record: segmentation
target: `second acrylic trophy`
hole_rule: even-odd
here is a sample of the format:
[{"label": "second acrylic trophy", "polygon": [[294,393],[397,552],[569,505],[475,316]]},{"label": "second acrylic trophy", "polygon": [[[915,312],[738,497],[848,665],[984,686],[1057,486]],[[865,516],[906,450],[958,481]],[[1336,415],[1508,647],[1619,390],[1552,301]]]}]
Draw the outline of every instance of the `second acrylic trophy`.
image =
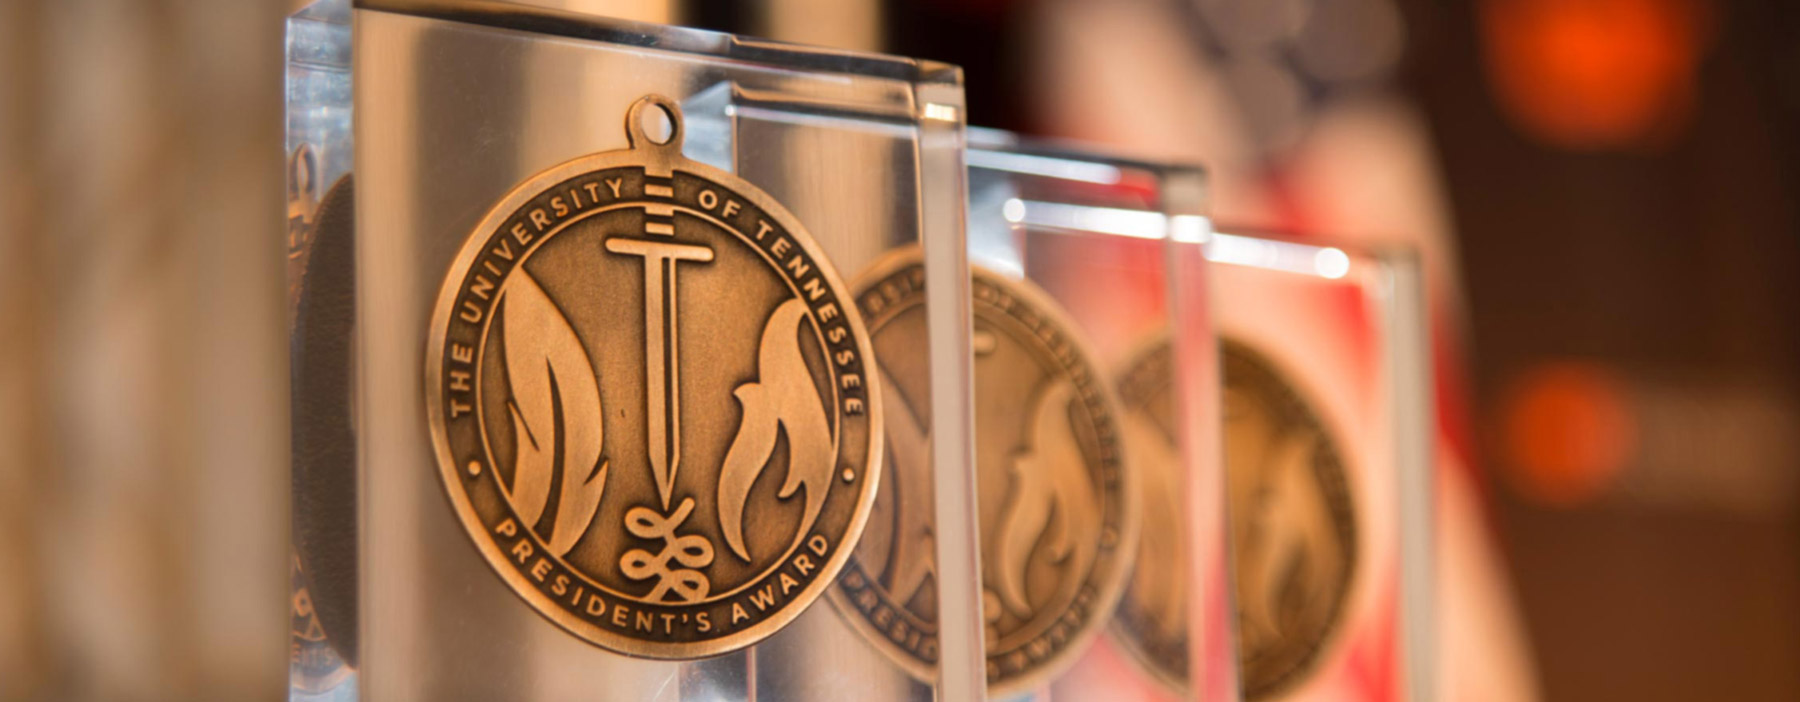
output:
[{"label": "second acrylic trophy", "polygon": [[1203,173],[1197,168],[1131,161],[1021,141],[1003,132],[974,131],[970,139],[970,208],[977,487],[988,692],[991,699],[1223,699],[1230,694],[1232,673],[1224,557],[1223,477],[1218,459],[1215,362],[1201,248],[1206,232]]}]

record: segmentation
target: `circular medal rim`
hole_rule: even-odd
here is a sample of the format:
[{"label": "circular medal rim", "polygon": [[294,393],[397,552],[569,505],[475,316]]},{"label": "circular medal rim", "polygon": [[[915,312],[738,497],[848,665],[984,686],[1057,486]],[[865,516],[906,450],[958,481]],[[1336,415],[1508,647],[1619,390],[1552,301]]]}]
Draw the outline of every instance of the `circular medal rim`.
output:
[{"label": "circular medal rim", "polygon": [[[1180,695],[1189,693],[1192,666],[1189,660],[1190,671],[1186,676],[1178,675],[1162,666],[1115,613],[1108,623],[1107,634],[1127,653],[1127,657],[1153,680],[1170,692]],[[1129,351],[1122,355],[1126,360],[1113,377],[1113,387],[1119,388],[1120,382],[1156,353],[1165,349],[1170,356],[1170,365],[1174,367],[1174,335],[1165,325],[1162,329],[1139,340],[1127,347]],[[1127,405],[1120,394],[1121,408],[1128,414],[1139,410]],[[1119,606],[1122,607],[1130,590],[1129,580],[1121,595]],[[1183,638],[1182,645],[1187,648],[1192,645],[1191,629]],[[1184,474],[1190,472],[1191,466],[1186,465],[1186,457],[1182,455],[1183,464],[1180,468]],[[1184,572],[1182,578],[1191,586],[1192,578]],[[1183,551],[1191,545],[1191,540],[1184,540]],[[1134,560],[1133,574],[1141,562]]]},{"label": "circular medal rim", "polygon": [[1136,557],[1140,525],[1138,473],[1123,435],[1121,407],[1109,377],[1104,374],[1097,355],[1087,341],[1084,332],[1052,296],[1027,278],[1007,276],[999,271],[971,263],[971,320],[977,317],[973,289],[974,279],[982,279],[1019,297],[1056,326],[1081,355],[1114,425],[1120,473],[1120,488],[1123,492],[1121,532],[1115,551],[1120,554],[1111,573],[1100,579],[1102,585],[1092,607],[1093,620],[1069,640],[1068,644],[1033,669],[989,684],[989,695],[999,697],[1010,696],[1061,675],[1096,641],[1112,621]]},{"label": "circular medal rim", "polygon": [[[820,566],[820,572],[783,606],[756,623],[720,637],[685,643],[661,642],[608,630],[567,611],[560,601],[546,595],[512,566],[510,557],[492,538],[469,502],[460,467],[450,452],[442,399],[443,350],[461,282],[478,259],[491,234],[522,205],[556,183],[586,173],[622,167],[660,168],[692,174],[752,203],[784,229],[795,245],[819,266],[820,275],[840,299],[853,302],[832,261],[818,247],[811,234],[784,206],[759,188],[737,176],[680,155],[680,113],[670,113],[678,125],[667,143],[642,142],[635,146],[579,156],[537,172],[512,187],[470,230],[452,262],[433,308],[426,341],[425,386],[427,417],[441,485],[461,526],[495,575],[542,617],[586,642],[624,655],[661,660],[692,660],[732,652],[758,643],[781,630],[816,603],[820,595],[829,590],[860,540],[879,483],[885,448],[881,409],[882,395],[879,379],[865,377],[870,435],[855,509],[834,553]],[[866,364],[874,359],[872,340],[854,303],[840,310],[857,341],[856,347]]]},{"label": "circular medal rim", "polygon": [[[1253,691],[1239,661],[1240,682],[1246,702],[1271,699],[1304,684],[1348,635],[1347,626],[1352,603],[1363,588],[1362,550],[1364,546],[1351,479],[1350,459],[1317,403],[1290,378],[1297,377],[1273,355],[1265,352],[1257,345],[1234,335],[1218,334],[1219,373],[1222,411],[1223,393],[1227,383],[1225,372],[1228,348],[1263,368],[1307,414],[1337,456],[1348,528],[1350,561],[1346,569],[1344,583],[1324,634],[1315,641],[1309,654],[1278,677]],[[1237,571],[1235,548],[1227,543],[1228,566],[1234,575]],[[1236,628],[1237,607],[1234,594],[1232,627]],[[1237,587],[1234,577],[1230,585],[1235,594]]]},{"label": "circular medal rim", "polygon": [[[1128,449],[1122,439],[1116,442],[1123,500],[1119,541],[1115,548],[1120,553],[1113,571],[1097,579],[1100,583],[1090,619],[1062,648],[1032,669],[986,683],[989,696],[1004,697],[1034,687],[1065,672],[1109,626],[1135,560],[1140,525],[1138,517],[1137,475]],[[1049,294],[1025,278],[1014,278],[981,264],[969,262],[971,332],[977,315],[973,287],[977,279],[1016,295],[1053,325],[1081,356],[1114,424],[1118,425],[1121,407],[1109,378],[1101,374],[1098,357],[1071,318]],[[840,588],[834,587],[828,598],[859,633],[920,680],[928,683],[936,681],[936,664],[924,664],[891,642],[850,602]],[[863,286],[881,281],[912,265],[923,266],[922,248],[917,244],[911,244],[884,254],[854,278],[858,295],[870,289]],[[984,657],[984,663],[992,659],[990,651]],[[1067,373],[1067,369],[1057,366],[1057,372]],[[979,551],[981,535],[975,534]],[[969,356],[973,374],[973,350]]]},{"label": "circular medal rim", "polygon": [[[936,683],[942,654],[940,641],[939,661],[925,662],[906,651],[893,642],[851,602],[839,583],[841,573],[833,581],[826,598],[843,619],[866,641],[916,680],[929,684]],[[879,256],[852,279],[853,304],[861,315],[861,295],[874,290],[873,285],[917,263],[923,270],[922,251],[919,244],[911,243],[889,251]],[[866,569],[862,569],[872,588],[878,586]],[[845,565],[854,560],[860,569],[862,564],[852,552]],[[934,637],[941,637],[942,627],[939,621],[938,631],[932,633]],[[875,331],[868,332],[868,341],[873,344]],[[886,591],[881,590],[884,600],[892,602]],[[886,433],[885,424],[879,429],[885,439]],[[934,586],[938,585],[938,576],[933,573]]]},{"label": "circular medal rim", "polygon": [[[646,603],[654,605],[702,606],[735,599],[738,594],[749,590],[780,569],[790,557],[804,547],[803,541],[797,541],[754,577],[732,589],[709,593],[702,601],[683,603]],[[637,601],[632,596],[622,592],[614,586],[599,581],[590,573],[574,566],[561,556],[551,556],[576,574],[583,585],[603,594],[616,598]],[[576,217],[543,233],[545,240],[553,238],[573,224],[591,217],[615,211],[638,208],[638,203],[627,202],[597,206],[589,213]],[[672,204],[671,209],[706,221],[736,237],[745,238],[745,234],[712,214],[684,204]],[[493,331],[491,318],[484,320],[473,364],[478,367],[483,363]],[[477,382],[474,392],[476,403],[473,412],[481,426],[486,427],[485,411],[481,406],[485,392]],[[831,374],[829,406],[837,405],[843,398],[842,388],[838,387],[836,371],[828,370]],[[491,438],[483,430],[481,440],[486,465],[496,465]],[[521,251],[515,266],[524,266],[539,249],[534,243]],[[829,357],[829,344],[816,326],[812,337],[819,341],[822,355]],[[798,286],[787,281],[785,287],[798,297],[803,293]],[[509,503],[513,498],[510,489],[501,484],[499,490]],[[764,260],[773,265],[778,263],[759,251]],[[533,538],[541,545],[543,539]],[[479,370],[474,379],[481,378]],[[840,416],[839,427],[844,424]]]}]

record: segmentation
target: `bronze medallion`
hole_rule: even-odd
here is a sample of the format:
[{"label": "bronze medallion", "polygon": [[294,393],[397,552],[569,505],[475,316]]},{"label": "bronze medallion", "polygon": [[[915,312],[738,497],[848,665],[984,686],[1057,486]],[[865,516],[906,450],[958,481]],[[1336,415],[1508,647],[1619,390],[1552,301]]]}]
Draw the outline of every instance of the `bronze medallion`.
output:
[{"label": "bronze medallion", "polygon": [[1338,625],[1355,565],[1356,533],[1343,458],[1317,415],[1268,359],[1244,344],[1226,340],[1220,345],[1224,383],[1225,447],[1234,577],[1243,686],[1247,699],[1262,699],[1301,679],[1310,670]]},{"label": "bronze medallion", "polygon": [[1188,682],[1188,566],[1184,501],[1186,489],[1177,433],[1174,356],[1169,336],[1160,334],[1131,356],[1115,382],[1123,412],[1124,436],[1138,474],[1142,526],[1133,571],[1113,622],[1113,634],[1152,678],[1176,690],[1185,690]]},{"label": "bronze medallion", "polygon": [[[735,176],[681,157],[681,112],[667,97],[647,96],[632,105],[625,122],[632,149],[582,156],[522,182],[487,214],[457,258],[435,308],[427,360],[427,404],[442,477],[451,502],[480,551],[509,585],[544,616],[590,642],[627,655],[687,660],[727,652],[758,642],[798,616],[837,576],[863,528],[880,479],[882,401],[868,334],[839,278],[801,225],[774,200]],[[660,109],[671,127],[666,141],[651,139],[644,126]]]},{"label": "bronze medallion", "polygon": [[354,185],[349,173],[341,176],[318,196],[322,183],[319,153],[309,145],[301,144],[289,159],[288,300],[290,339],[291,488],[293,493],[290,661],[290,687],[314,695],[335,689],[349,679],[357,664],[356,540],[356,431],[347,410],[352,396],[354,304]]},{"label": "bronze medallion", "polygon": [[[1048,296],[1029,284],[976,268],[972,280],[977,472],[990,695],[999,697],[1039,685],[1069,665],[1108,619],[1121,589],[1137,536],[1131,475],[1124,464],[1111,394],[1070,324]],[[923,680],[934,677],[937,653],[933,513],[926,359],[918,350],[926,341],[923,269],[916,249],[891,255],[859,278],[857,302],[872,330],[887,394],[886,429],[891,465],[865,537],[833,594],[833,601],[876,645]]]}]

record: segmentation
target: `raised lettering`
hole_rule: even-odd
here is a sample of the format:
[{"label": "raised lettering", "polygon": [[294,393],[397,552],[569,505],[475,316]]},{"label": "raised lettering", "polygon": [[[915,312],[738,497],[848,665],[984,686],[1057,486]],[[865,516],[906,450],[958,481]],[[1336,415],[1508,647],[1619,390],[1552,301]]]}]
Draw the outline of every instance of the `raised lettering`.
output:
[{"label": "raised lettering", "polygon": [[775,602],[774,584],[765,584],[762,589],[751,593],[750,601],[757,607],[759,611],[766,611],[768,607],[773,606]]},{"label": "raised lettering", "polygon": [[490,299],[491,293],[495,288],[495,284],[485,276],[481,275],[477,275],[474,282],[470,288],[470,293],[484,300]]},{"label": "raised lettering", "polygon": [[[785,266],[791,272],[791,277],[797,280],[801,279],[811,271],[811,268],[802,255],[796,255],[789,259]],[[808,290],[811,291],[813,285],[816,285],[816,279],[807,281]],[[816,294],[808,299],[816,299]]]}]

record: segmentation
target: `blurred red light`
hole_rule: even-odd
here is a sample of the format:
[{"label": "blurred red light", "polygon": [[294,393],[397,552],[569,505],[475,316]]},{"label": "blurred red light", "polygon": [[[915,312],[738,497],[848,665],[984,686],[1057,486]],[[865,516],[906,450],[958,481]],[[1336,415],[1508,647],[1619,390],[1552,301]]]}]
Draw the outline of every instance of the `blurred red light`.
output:
[{"label": "blurred red light", "polygon": [[1602,367],[1584,363],[1560,362],[1538,366],[1518,376],[1506,396],[1501,413],[1503,438],[1512,485],[1524,496],[1547,505],[1570,506],[1588,501],[1605,492],[1636,452],[1638,427],[1619,379]]},{"label": "blurred red light", "polygon": [[1484,0],[1480,14],[1488,73],[1500,104],[1519,127],[1539,139],[1568,148],[1601,148],[1640,145],[1677,126],[1689,107],[1703,36],[1700,0]]}]

